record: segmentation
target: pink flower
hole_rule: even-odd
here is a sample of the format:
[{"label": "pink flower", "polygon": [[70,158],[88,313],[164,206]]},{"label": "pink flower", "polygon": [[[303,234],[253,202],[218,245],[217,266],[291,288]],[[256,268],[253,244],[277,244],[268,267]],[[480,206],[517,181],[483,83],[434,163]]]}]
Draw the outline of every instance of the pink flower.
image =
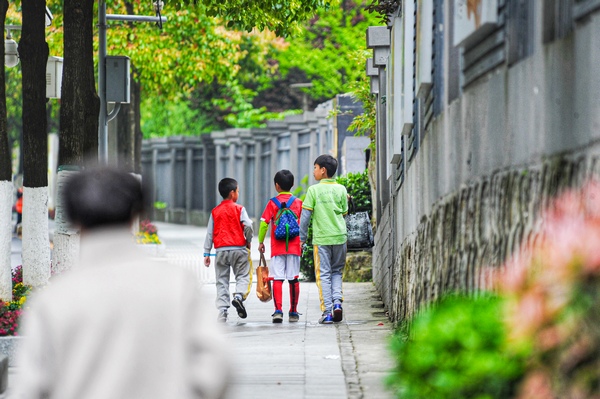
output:
[{"label": "pink flower", "polygon": [[520,399],[546,399],[555,397],[553,393],[551,379],[547,373],[541,371],[537,371],[527,375],[522,385],[517,398]]}]

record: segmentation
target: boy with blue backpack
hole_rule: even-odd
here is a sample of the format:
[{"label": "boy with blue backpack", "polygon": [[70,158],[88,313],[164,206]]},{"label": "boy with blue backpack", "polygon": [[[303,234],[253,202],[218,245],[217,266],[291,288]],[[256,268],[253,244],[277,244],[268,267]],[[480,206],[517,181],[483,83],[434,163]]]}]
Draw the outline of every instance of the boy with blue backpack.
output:
[{"label": "boy with blue backpack", "polygon": [[274,183],[278,195],[269,200],[261,217],[258,239],[260,252],[265,253],[264,240],[270,224],[271,226],[271,263],[269,269],[270,277],[273,281],[273,295],[275,310],[272,316],[273,323],[283,323],[282,298],[282,291],[283,281],[287,279],[289,284],[290,298],[289,322],[299,322],[297,307],[300,290],[299,280],[300,260],[301,253],[299,233],[299,219],[302,209],[302,201],[293,195],[290,191],[294,183],[294,175],[288,170],[280,170],[275,174]]}]

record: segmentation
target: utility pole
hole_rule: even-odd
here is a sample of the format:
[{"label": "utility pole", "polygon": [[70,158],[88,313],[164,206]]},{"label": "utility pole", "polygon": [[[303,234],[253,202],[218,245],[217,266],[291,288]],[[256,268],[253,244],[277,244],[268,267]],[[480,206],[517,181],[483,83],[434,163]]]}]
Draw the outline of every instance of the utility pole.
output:
[{"label": "utility pole", "polygon": [[162,8],[162,1],[158,1],[154,3],[157,16],[142,16],[128,15],[106,14],[106,0],[99,0],[98,7],[99,47],[98,89],[100,102],[99,129],[98,136],[98,156],[100,164],[108,164],[108,122],[114,118],[119,113],[121,103],[116,103],[115,108],[109,113],[107,113],[106,86],[106,71],[107,41],[106,37],[107,25],[107,21],[111,20],[115,21],[138,22],[152,22],[157,23],[161,28],[163,22],[166,22],[167,18],[160,15]]}]

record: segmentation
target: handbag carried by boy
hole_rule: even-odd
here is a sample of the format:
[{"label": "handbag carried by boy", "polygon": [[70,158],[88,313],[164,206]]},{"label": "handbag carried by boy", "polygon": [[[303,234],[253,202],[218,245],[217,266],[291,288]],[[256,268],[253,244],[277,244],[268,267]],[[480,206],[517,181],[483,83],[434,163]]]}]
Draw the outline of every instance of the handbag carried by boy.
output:
[{"label": "handbag carried by boy", "polygon": [[368,212],[364,211],[360,212],[355,212],[352,199],[350,197],[350,212],[345,217],[347,232],[347,249],[366,249],[374,246],[374,237],[370,218]]},{"label": "handbag carried by boy", "polygon": [[269,272],[263,252],[260,255],[259,265],[256,269],[257,283],[256,293],[259,300],[263,302],[269,302],[272,298],[271,283],[269,279]]}]

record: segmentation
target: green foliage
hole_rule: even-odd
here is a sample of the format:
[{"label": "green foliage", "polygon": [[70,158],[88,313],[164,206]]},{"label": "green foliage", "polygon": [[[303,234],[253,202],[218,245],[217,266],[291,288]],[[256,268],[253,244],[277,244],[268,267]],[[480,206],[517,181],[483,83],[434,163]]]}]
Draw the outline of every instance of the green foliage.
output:
[{"label": "green foliage", "polygon": [[307,236],[307,239],[301,253],[300,266],[300,271],[304,281],[315,282],[316,280],[314,262],[314,249],[312,241],[313,235],[313,230],[312,219],[309,225]]},{"label": "green foliage", "polygon": [[154,208],[162,210],[167,208],[168,206],[169,205],[165,202],[160,201],[156,201],[154,204]]},{"label": "green foliage", "polygon": [[[312,219],[309,224],[305,245],[302,249],[300,264],[300,270],[304,281],[315,281],[314,258],[314,254],[312,242]],[[304,201],[309,184],[309,176],[305,175],[300,182],[297,187],[292,194]]]},{"label": "green foliage", "polygon": [[[168,16],[168,20],[160,30],[153,23],[135,24],[113,22],[107,34],[107,46],[109,54],[118,54],[130,57],[134,77],[142,86],[145,96],[159,96],[165,100],[178,99],[192,90],[198,82],[216,79],[224,82],[234,78],[238,70],[236,63],[240,57],[239,46],[241,34],[223,29],[219,20],[208,16],[201,5],[174,11],[167,5],[163,14]],[[135,2],[133,9],[134,13],[140,15],[153,15],[152,2]],[[119,2],[111,4],[107,12],[118,14],[128,14],[129,10]]]},{"label": "green foliage", "polygon": [[141,126],[144,133],[144,138],[175,136],[181,135],[192,136],[198,135],[211,131],[213,126],[210,121],[205,119],[202,114],[197,113],[189,108],[189,103],[185,101],[171,102],[165,102],[157,97],[152,96],[143,99],[141,110]]},{"label": "green foliage", "polygon": [[307,189],[308,189],[309,175],[305,175],[300,181],[297,187],[293,190],[292,194],[297,197],[301,199],[303,201],[306,195]]},{"label": "green foliage", "polygon": [[405,339],[402,333],[396,333],[391,342],[391,351],[396,365],[387,381],[388,386],[393,389],[396,397],[405,399],[496,398],[512,397],[524,367],[524,357],[508,352],[506,346],[506,333],[502,318],[502,302],[498,298],[486,296],[471,298],[460,296],[449,296],[433,307],[424,311],[412,319],[410,324],[411,338]]},{"label": "green foliage", "polygon": [[370,213],[372,212],[371,192],[370,183],[368,178],[367,169],[363,173],[349,173],[343,176],[339,176],[336,180],[338,183],[344,185],[354,204],[356,212],[366,211]]},{"label": "green foliage", "polygon": [[249,89],[245,88],[236,81],[232,82],[227,82],[224,87],[231,94],[221,98],[216,98],[211,101],[214,106],[224,114],[223,118],[226,125],[219,128],[234,127],[244,128],[259,127],[266,127],[266,121],[283,119],[287,115],[297,113],[294,111],[289,111],[281,113],[270,112],[264,107],[256,108],[247,100],[254,97],[256,93]]},{"label": "green foliage", "polygon": [[311,98],[323,100],[332,98],[336,95],[350,91],[352,84],[365,75],[364,64],[358,65],[348,61],[348,55],[360,50],[366,50],[365,32],[368,26],[377,25],[376,18],[364,11],[364,2],[360,0],[343,0],[339,6],[325,10],[321,10],[309,21],[304,26],[304,30],[296,37],[288,39],[289,46],[284,50],[279,51],[274,58],[278,62],[282,76],[286,76],[291,70],[296,69],[303,71],[306,76],[307,81],[312,82],[313,86],[304,90],[309,94]]},{"label": "green foliage", "polygon": [[[375,148],[376,120],[376,95],[370,93],[370,78],[364,74],[352,86],[352,94],[354,98],[362,103],[363,107],[363,113],[359,115],[355,116],[348,129],[350,131],[355,131],[356,135],[367,136],[371,139],[370,148],[374,152]],[[351,58],[354,64],[363,66],[366,65],[366,60],[373,54],[368,51],[358,51],[353,54]]]},{"label": "green foliage", "polygon": [[20,66],[12,68],[6,68],[6,97],[7,119],[7,128],[9,140],[14,143],[19,140],[22,130],[22,94],[21,71]]},{"label": "green foliage", "polygon": [[371,5],[370,3],[365,9],[370,12],[378,15],[382,24],[387,24],[389,20],[389,15],[396,13],[398,9],[402,8],[402,0],[372,0]]},{"label": "green foliage", "polygon": [[311,17],[318,8],[325,8],[337,4],[339,0],[256,0],[252,1],[240,0],[230,0],[226,1],[218,0],[172,0],[167,3],[172,4],[179,9],[187,7],[191,4],[201,3],[206,10],[206,14],[210,17],[218,17],[226,21],[228,29],[235,29],[249,31],[255,28],[262,30],[267,28],[281,36],[286,36],[297,32],[299,23]]}]

